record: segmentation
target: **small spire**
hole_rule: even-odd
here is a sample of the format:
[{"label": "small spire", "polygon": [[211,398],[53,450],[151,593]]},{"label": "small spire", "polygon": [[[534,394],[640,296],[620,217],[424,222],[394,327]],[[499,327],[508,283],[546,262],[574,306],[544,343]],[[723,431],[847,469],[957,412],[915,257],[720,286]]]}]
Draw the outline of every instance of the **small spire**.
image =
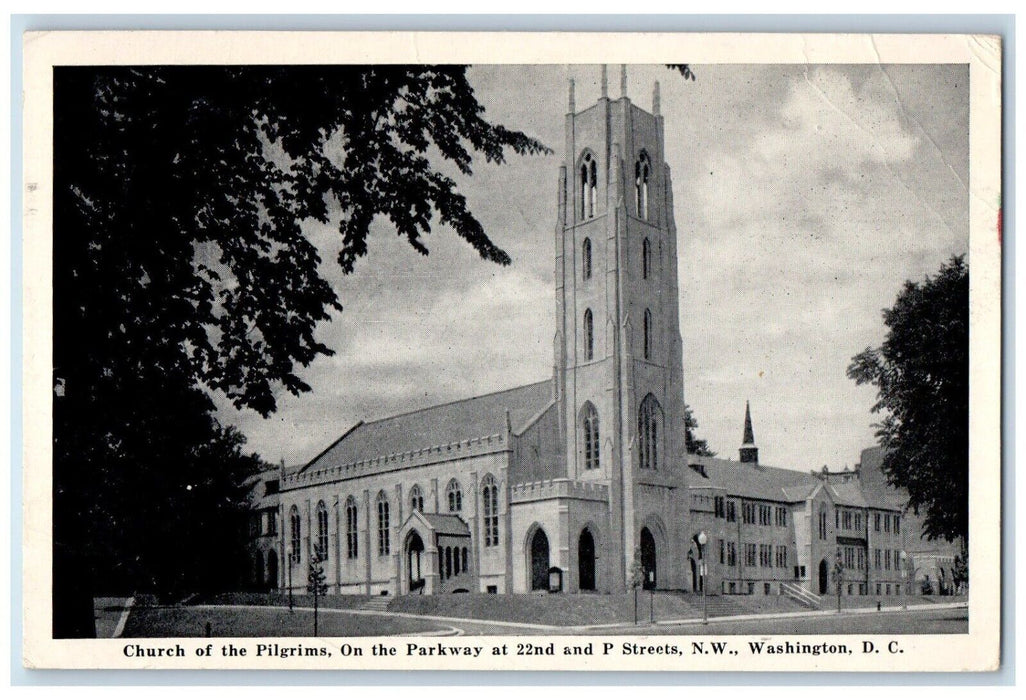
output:
[{"label": "small spire", "polygon": [[758,465],[758,449],[755,445],[754,436],[752,425],[749,402],[746,400],[743,441],[739,451],[741,463],[750,463]]},{"label": "small spire", "polygon": [[627,68],[626,64],[621,64],[620,85],[621,97],[627,97]]},{"label": "small spire", "polygon": [[658,81],[655,81],[653,91],[652,106],[652,110],[653,114],[658,116],[660,113],[660,85]]},{"label": "small spire", "polygon": [[608,97],[608,82],[607,67],[604,63],[601,68],[601,92],[600,97],[604,99]]},{"label": "small spire", "polygon": [[754,435],[752,425],[749,402],[746,399],[746,406],[744,423],[743,444],[746,445],[754,445]]},{"label": "small spire", "polygon": [[574,114],[575,110],[575,82],[573,78],[569,78],[569,112]]}]

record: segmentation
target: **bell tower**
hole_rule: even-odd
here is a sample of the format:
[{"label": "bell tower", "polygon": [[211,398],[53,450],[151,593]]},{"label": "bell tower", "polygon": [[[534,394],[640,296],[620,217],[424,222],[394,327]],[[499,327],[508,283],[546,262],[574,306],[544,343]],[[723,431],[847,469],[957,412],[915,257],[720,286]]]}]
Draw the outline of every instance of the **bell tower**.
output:
[{"label": "bell tower", "polygon": [[556,332],[554,354],[555,391],[569,479],[602,482],[609,486],[609,541],[602,548],[617,556],[622,581],[643,540],[654,542],[655,559],[642,563],[655,588],[684,588],[679,562],[687,558],[678,551],[687,538],[688,501],[684,484],[686,461],[676,230],[674,222],[670,171],[664,160],[664,128],[657,82],[654,88],[651,113],[633,104],[627,96],[627,67],[620,69],[620,98],[609,98],[607,71],[603,65],[599,101],[577,112],[574,84],[570,81],[564,164],[560,167],[557,222],[555,229]]}]

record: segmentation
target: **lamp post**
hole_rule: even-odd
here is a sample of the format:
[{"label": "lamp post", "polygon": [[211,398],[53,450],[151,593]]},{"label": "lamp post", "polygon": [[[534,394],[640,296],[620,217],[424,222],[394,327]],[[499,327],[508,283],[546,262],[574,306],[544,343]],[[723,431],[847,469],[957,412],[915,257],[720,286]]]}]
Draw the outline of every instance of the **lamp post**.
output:
[{"label": "lamp post", "polygon": [[699,578],[699,582],[702,593],[703,607],[703,625],[708,624],[707,603],[705,580],[707,571],[706,564],[704,557],[704,549],[705,545],[708,541],[708,536],[704,530],[698,533],[696,540],[699,546],[699,563],[700,567]]},{"label": "lamp post", "polygon": [[654,583],[655,571],[649,571],[648,574],[650,585],[650,623],[654,623]]},{"label": "lamp post", "polygon": [[292,576],[293,549],[291,545],[287,548],[288,576],[288,593],[289,611],[293,612],[293,599]]}]

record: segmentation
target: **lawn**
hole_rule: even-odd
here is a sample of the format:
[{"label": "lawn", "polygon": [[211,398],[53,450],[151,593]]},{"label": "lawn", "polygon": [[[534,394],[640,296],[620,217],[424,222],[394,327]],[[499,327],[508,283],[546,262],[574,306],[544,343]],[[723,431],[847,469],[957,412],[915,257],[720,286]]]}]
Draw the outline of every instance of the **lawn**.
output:
[{"label": "lawn", "polygon": [[[212,637],[281,637],[312,636],[314,619],[313,611],[272,608],[222,608],[199,606],[195,607],[134,607],[121,636],[125,638],[160,637],[206,637],[206,624],[210,624]],[[447,629],[446,625],[433,622],[377,615],[357,614],[328,610],[320,611],[318,636],[331,637],[360,637],[432,632]]]}]

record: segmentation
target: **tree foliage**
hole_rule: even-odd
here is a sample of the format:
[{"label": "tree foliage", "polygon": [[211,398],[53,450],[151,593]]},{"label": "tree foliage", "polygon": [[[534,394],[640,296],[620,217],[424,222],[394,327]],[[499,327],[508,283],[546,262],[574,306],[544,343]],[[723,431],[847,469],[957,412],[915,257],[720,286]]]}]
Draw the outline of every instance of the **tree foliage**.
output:
[{"label": "tree foliage", "polygon": [[685,404],[685,435],[686,449],[687,453],[702,456],[714,457],[716,453],[709,449],[708,445],[706,440],[697,438],[694,431],[699,427],[697,420],[694,416],[691,407]]},{"label": "tree foliage", "polygon": [[[58,67],[54,72],[54,376],[62,391],[54,405],[54,630],[61,637],[87,633],[87,622],[70,623],[62,606],[101,585],[111,591],[199,587],[196,575],[230,570],[232,529],[223,522],[241,498],[232,484],[263,465],[241,452],[242,436],[214,421],[209,391],[222,392],[236,406],[268,415],[276,409],[276,393],[307,391],[297,369],[332,351],[316,338],[316,327],[342,304],[322,274],[319,250],[303,233],[308,220],[330,225],[338,231],[338,265],[347,273],[366,252],[369,226],[381,216],[420,253],[428,253],[425,237],[437,223],[450,228],[488,260],[507,265],[510,257],[490,240],[450,178],[435,166],[441,161],[468,175],[475,155],[502,164],[508,151],[527,155],[547,150],[536,139],[487,121],[461,66]],[[221,566],[203,569],[220,555]]]},{"label": "tree foliage", "polygon": [[882,468],[891,484],[909,491],[909,507],[924,514],[924,535],[929,539],[968,540],[968,506],[969,272],[962,257],[953,257],[934,277],[905,284],[893,307],[882,312],[889,333],[879,348],[868,348],[854,357],[848,369],[848,376],[859,384],[874,384],[878,389],[878,399],[872,410],[884,414],[876,434],[885,452]]}]

